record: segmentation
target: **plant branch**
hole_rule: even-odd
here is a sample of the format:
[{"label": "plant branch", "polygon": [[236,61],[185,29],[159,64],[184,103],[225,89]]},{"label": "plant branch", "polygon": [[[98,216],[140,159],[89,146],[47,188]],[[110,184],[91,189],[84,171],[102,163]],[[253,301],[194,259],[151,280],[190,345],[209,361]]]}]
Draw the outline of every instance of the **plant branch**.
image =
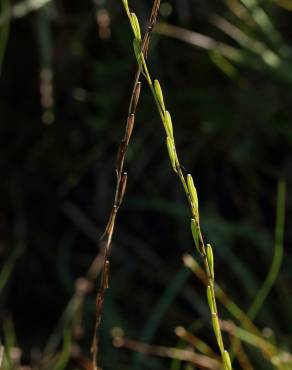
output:
[{"label": "plant branch", "polygon": [[[141,68],[138,66],[134,79],[133,88],[129,106],[127,122],[125,132],[118,151],[116,166],[116,171],[117,181],[114,202],[105,231],[101,239],[101,249],[103,252],[103,265],[100,284],[96,299],[96,319],[92,344],[91,351],[92,351],[93,369],[97,370],[98,366],[99,332],[101,320],[102,309],[106,291],[108,287],[109,277],[109,272],[110,264],[109,260],[111,248],[111,243],[118,211],[123,201],[127,182],[127,174],[124,170],[124,162],[134,125],[136,108],[139,100],[141,85],[140,80]],[[148,26],[142,41],[140,36],[141,49],[140,51],[144,60],[147,56],[151,34],[155,25],[160,4],[160,0],[155,0],[153,4]]]}]

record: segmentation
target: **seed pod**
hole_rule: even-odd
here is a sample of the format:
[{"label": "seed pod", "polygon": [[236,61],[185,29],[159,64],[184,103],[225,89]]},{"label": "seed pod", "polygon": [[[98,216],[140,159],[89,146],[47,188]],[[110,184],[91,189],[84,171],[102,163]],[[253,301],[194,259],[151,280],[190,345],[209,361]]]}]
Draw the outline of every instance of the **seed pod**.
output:
[{"label": "seed pod", "polygon": [[125,139],[126,145],[128,145],[130,140],[134,125],[135,119],[135,118],[134,114],[131,114],[128,118],[127,123],[125,135]]},{"label": "seed pod", "polygon": [[220,334],[221,332],[218,317],[216,313],[212,313],[212,322],[213,328],[217,341],[219,347],[222,352],[223,350],[223,346],[222,339]]},{"label": "seed pod", "polygon": [[133,45],[136,58],[139,65],[142,70],[142,58],[141,45],[141,41],[136,38],[133,41]]},{"label": "seed pod", "polygon": [[223,359],[224,363],[226,366],[228,370],[232,370],[232,366],[229,354],[227,350],[224,350],[223,355]]},{"label": "seed pod", "polygon": [[163,95],[162,90],[160,84],[158,80],[154,80],[154,87],[157,99],[158,99],[160,106],[163,111],[164,113],[165,111],[165,107]]},{"label": "seed pod", "polygon": [[176,172],[177,172],[176,165],[176,156],[175,149],[173,141],[170,137],[167,137],[166,142],[167,140],[167,146],[173,170]]},{"label": "seed pod", "polygon": [[123,200],[125,193],[127,181],[127,174],[125,171],[122,175],[121,180],[119,184],[119,189],[118,194],[117,205],[120,206]]},{"label": "seed pod", "polygon": [[212,281],[213,279],[214,281],[214,261],[213,252],[212,248],[210,244],[207,244],[206,253],[207,255],[207,259],[210,271]]},{"label": "seed pod", "polygon": [[170,136],[173,140],[173,129],[172,120],[169,112],[167,111],[165,111],[165,114],[164,119],[166,132],[168,136]]},{"label": "seed pod", "polygon": [[192,203],[194,207],[195,214],[197,218],[197,222],[199,219],[198,202],[197,190],[196,189],[194,185],[194,182],[192,177],[189,173],[187,176],[187,183],[190,196]]},{"label": "seed pod", "polygon": [[139,39],[137,40],[141,41],[141,34],[139,22],[137,17],[135,13],[131,13],[131,15],[130,20],[133,31],[136,39]]},{"label": "seed pod", "polygon": [[133,96],[133,107],[136,107],[140,96],[141,87],[141,83],[140,81],[136,84]]},{"label": "seed pod", "polygon": [[199,237],[199,232],[198,227],[196,222],[192,217],[191,222],[191,229],[193,238],[197,249],[200,254],[202,254],[202,251],[200,250]]}]

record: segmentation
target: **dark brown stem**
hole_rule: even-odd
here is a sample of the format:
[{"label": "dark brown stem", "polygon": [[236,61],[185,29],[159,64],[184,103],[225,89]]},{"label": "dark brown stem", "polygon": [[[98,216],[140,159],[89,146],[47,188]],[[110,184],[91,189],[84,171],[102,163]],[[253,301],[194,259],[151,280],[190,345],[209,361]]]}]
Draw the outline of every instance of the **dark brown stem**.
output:
[{"label": "dark brown stem", "polygon": [[[125,158],[132,133],[134,125],[136,108],[139,100],[141,85],[140,80],[141,70],[139,65],[135,74],[128,114],[127,123],[124,136],[121,142],[118,152],[116,166],[117,181],[114,202],[105,231],[102,237],[101,244],[101,250],[103,250],[103,266],[100,284],[96,299],[96,319],[91,351],[92,351],[93,370],[98,370],[99,331],[101,322],[102,309],[106,290],[108,288],[109,274],[109,260],[111,247],[111,243],[114,230],[117,213],[122,203],[126,188],[127,178],[127,173],[123,171]],[[145,33],[142,43],[142,51],[146,59],[148,51],[150,38],[153,29],[155,25],[160,5],[160,0],[154,0],[153,4],[148,28]]]}]

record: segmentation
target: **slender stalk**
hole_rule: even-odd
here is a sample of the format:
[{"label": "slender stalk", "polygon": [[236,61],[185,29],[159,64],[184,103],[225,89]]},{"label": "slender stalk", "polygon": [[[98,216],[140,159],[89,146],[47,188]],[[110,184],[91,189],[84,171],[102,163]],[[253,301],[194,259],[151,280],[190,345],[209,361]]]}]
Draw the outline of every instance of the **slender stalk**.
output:
[{"label": "slender stalk", "polygon": [[224,348],[223,340],[219,322],[214,286],[214,277],[213,254],[212,248],[210,244],[205,244],[200,228],[197,192],[190,174],[185,178],[176,150],[171,117],[169,113],[165,108],[162,90],[158,81],[156,80],[153,82],[144,56],[139,38],[140,30],[138,19],[134,13],[130,11],[127,0],[122,0],[134,34],[134,49],[138,64],[142,72],[148,83],[153,96],[166,133],[166,142],[169,155],[173,170],[179,178],[185,192],[192,216],[191,221],[191,226],[192,232],[197,249],[203,259],[208,282],[207,291],[207,297],[210,308],[213,328],[221,355],[223,364],[225,370],[232,370],[232,367],[228,352]]},{"label": "slender stalk", "polygon": [[[116,173],[117,179],[116,188],[113,206],[111,211],[105,231],[101,239],[101,249],[103,252],[103,258],[101,279],[99,288],[96,299],[96,318],[94,331],[91,349],[92,353],[92,361],[93,369],[97,370],[98,368],[99,332],[101,320],[102,309],[106,291],[108,287],[109,277],[109,272],[110,264],[109,260],[111,248],[111,243],[118,211],[123,201],[127,182],[127,174],[124,170],[124,163],[129,143],[133,130],[135,119],[136,108],[139,100],[141,85],[140,81],[141,69],[139,65],[134,78],[133,88],[130,101],[128,113],[127,123],[123,139],[122,140],[118,152],[116,164]],[[153,4],[148,27],[142,41],[141,37],[141,33],[138,35],[141,49],[140,50],[144,60],[147,56],[149,45],[150,37],[156,21],[160,4],[160,0],[155,0]]]}]

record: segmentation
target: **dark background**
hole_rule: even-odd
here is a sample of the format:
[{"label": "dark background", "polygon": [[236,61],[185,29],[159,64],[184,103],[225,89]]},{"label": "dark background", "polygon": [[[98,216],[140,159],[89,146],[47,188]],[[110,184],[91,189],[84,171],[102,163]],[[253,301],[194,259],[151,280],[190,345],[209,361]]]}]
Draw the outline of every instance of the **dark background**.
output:
[{"label": "dark background", "polygon": [[[99,250],[99,240],[107,221],[114,197],[116,152],[124,130],[136,63],[132,49],[132,33],[120,1],[65,1],[57,0],[11,21],[7,46],[3,36],[8,24],[1,20],[1,46],[4,56],[0,82],[0,219],[1,291],[0,311],[3,338],[15,330],[16,344],[22,351],[22,364],[30,364],[34,357],[39,358],[75,289],[75,279],[84,275]],[[201,33],[236,48],[241,59],[237,61],[227,60],[216,50],[208,51],[156,32],[153,36],[149,56],[151,75],[161,81],[167,107],[172,113],[177,148],[182,165],[193,175],[198,190],[202,228],[206,238],[214,247],[216,280],[244,311],[248,309],[267,274],[273,254],[277,182],[283,177],[287,182],[285,250],[280,276],[256,319],[259,328],[271,327],[279,347],[291,348],[292,303],[291,296],[291,230],[289,223],[291,212],[291,159],[292,54],[291,13],[282,1],[260,1],[254,3],[265,12],[270,23],[262,28],[256,21],[254,10],[237,1],[174,0],[168,3],[164,1],[159,21]],[[101,359],[105,369],[170,369],[170,361],[150,357],[138,360],[136,354],[112,347],[110,328],[122,327],[126,336],[156,344],[175,346],[178,340],[174,333],[175,326],[196,327],[197,334],[215,348],[203,286],[196,276],[186,273],[181,257],[188,252],[200,260],[193,246],[189,228],[189,212],[181,186],[172,172],[165,146],[163,128],[147,85],[144,79],[135,127],[126,162],[129,179],[124,203],[120,211],[113,240],[110,286],[104,306],[101,337]],[[94,321],[95,293],[91,291],[85,298],[81,319],[82,335],[74,332],[73,339],[84,357],[88,357]],[[147,1],[131,1],[132,5],[144,28],[152,3]],[[215,14],[227,20],[249,39],[235,37],[235,32],[223,32],[214,23]],[[256,369],[268,369],[255,352],[250,350]],[[73,317],[57,331],[62,337],[63,327],[77,326]],[[157,320],[158,302],[164,304],[164,310]],[[83,368],[72,360],[65,368]],[[219,305],[223,318],[230,318],[225,309]],[[169,289],[177,286],[171,300]]]}]

